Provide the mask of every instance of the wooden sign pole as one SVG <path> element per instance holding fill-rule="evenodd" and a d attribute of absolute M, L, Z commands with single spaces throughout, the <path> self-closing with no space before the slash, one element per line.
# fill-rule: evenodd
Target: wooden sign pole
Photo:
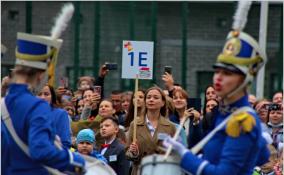
<path fill-rule="evenodd" d="M 134 101 L 134 122 L 133 137 L 133 142 L 136 143 L 137 139 L 137 100 L 138 96 L 137 98 L 138 86 L 138 74 L 136 74 L 135 85 L 135 87 L 134 98 L 135 96 Z"/>

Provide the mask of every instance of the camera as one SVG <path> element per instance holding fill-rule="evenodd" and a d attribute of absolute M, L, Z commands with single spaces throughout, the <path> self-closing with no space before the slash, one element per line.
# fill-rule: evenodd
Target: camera
<path fill-rule="evenodd" d="M 118 66 L 118 64 L 116 63 L 105 63 L 106 67 L 106 69 L 111 70 L 117 70 Z"/>
<path fill-rule="evenodd" d="M 281 105 L 276 103 L 271 103 L 273 104 L 270 104 L 268 108 L 270 111 L 274 111 L 281 110 Z"/>

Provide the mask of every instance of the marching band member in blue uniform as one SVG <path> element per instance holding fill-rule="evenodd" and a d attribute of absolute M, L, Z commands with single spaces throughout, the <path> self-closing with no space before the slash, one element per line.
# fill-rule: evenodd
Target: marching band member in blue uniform
<path fill-rule="evenodd" d="M 67 111 L 58 107 L 57 99 L 55 91 L 53 87 L 49 85 L 45 85 L 41 91 L 36 95 L 40 98 L 48 102 L 51 107 L 52 111 L 52 115 L 51 116 L 54 121 L 55 125 L 56 135 L 58 135 L 61 141 L 63 147 L 70 148 L 71 148 L 71 135 L 70 120 Z"/>
<path fill-rule="evenodd" d="M 80 174 L 84 171 L 85 160 L 77 153 L 73 153 L 66 148 L 60 148 L 56 146 L 54 123 L 51 117 L 51 108 L 49 104 L 43 100 L 36 97 L 30 92 L 33 90 L 39 90 L 47 83 L 44 80 L 45 72 L 49 65 L 57 55 L 60 47 L 62 43 L 62 39 L 56 39 L 49 37 L 22 33 L 18 33 L 17 37 L 16 60 L 15 67 L 13 71 L 12 79 L 13 83 L 9 86 L 8 93 L 4 100 L 15 131 L 18 136 L 28 147 L 29 156 L 22 150 L 11 135 L 7 128 L 3 127 L 2 130 L 3 136 L 8 139 L 2 144 L 1 151 L 6 150 L 8 151 L 7 157 L 2 157 L 2 160 L 11 160 L 5 164 L 10 166 L 5 169 L 5 174 L 41 175 L 50 174 L 43 165 L 63 171 L 67 171 Z M 2 122 L 8 119 L 4 118 Z"/>
<path fill-rule="evenodd" d="M 167 147 L 172 144 L 174 150 L 182 157 L 180 165 L 185 170 L 193 174 L 201 175 L 251 175 L 255 166 L 267 162 L 269 157 L 269 153 L 266 140 L 262 136 L 262 132 L 259 118 L 254 110 L 248 110 L 243 112 L 238 113 L 229 119 L 225 126 L 216 133 L 207 143 L 203 148 L 203 156 L 199 157 L 195 155 L 181 144 L 169 137 L 163 144 Z M 252 37 L 245 33 L 233 27 L 234 31 L 230 31 L 222 53 L 217 57 L 217 62 L 214 66 L 215 72 L 213 79 L 214 83 L 214 87 L 218 96 L 222 98 L 214 125 L 216 127 L 232 113 L 242 107 L 249 107 L 248 95 L 246 91 L 247 85 L 253 78 L 261 67 L 266 61 L 266 56 Z"/>

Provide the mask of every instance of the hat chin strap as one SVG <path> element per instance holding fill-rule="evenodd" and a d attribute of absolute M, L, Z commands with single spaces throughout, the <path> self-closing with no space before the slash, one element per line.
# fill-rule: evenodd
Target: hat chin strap
<path fill-rule="evenodd" d="M 238 92 L 242 90 L 247 84 L 253 80 L 253 76 L 251 74 L 247 73 L 247 74 L 244 81 L 243 82 L 243 83 L 234 90 L 225 96 L 224 99 L 227 98 L 229 98 L 236 94 Z"/>

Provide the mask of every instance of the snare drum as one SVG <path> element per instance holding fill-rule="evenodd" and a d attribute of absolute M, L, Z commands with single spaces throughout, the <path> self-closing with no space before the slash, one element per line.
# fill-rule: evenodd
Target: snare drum
<path fill-rule="evenodd" d="M 164 159 L 164 155 L 159 155 L 155 154 L 153 155 L 147 156 L 142 159 L 140 169 L 140 175 L 185 175 L 180 166 L 180 158 L 176 156 L 168 156 L 168 157 L 165 161 Z"/>
<path fill-rule="evenodd" d="M 104 162 L 93 157 L 83 155 L 84 158 L 86 162 L 86 171 L 85 175 L 116 175 L 115 171 L 107 164 Z"/>

